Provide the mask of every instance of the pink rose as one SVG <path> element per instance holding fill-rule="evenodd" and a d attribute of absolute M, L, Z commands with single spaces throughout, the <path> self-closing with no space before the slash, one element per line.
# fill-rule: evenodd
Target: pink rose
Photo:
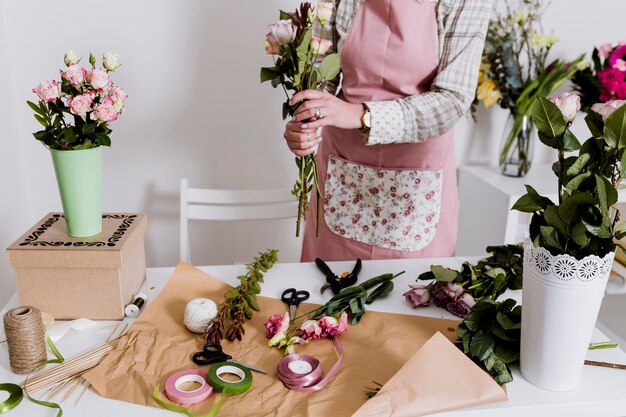
<path fill-rule="evenodd" d="M 84 116 L 86 115 L 87 111 L 91 110 L 91 106 L 93 102 L 93 92 L 90 92 L 70 98 L 67 102 L 67 104 L 70 108 L 70 112 L 75 115 Z"/>
<path fill-rule="evenodd" d="M 463 293 L 456 301 L 449 303 L 446 307 L 447 310 L 454 315 L 461 318 L 465 318 L 469 313 L 473 307 L 476 303 L 474 299 L 471 295 L 467 293 Z"/>
<path fill-rule="evenodd" d="M 118 87 L 114 87 L 109 93 L 109 97 L 113 100 L 115 108 L 118 112 L 121 112 L 124 106 L 125 101 L 128 97 L 128 95 L 122 88 Z"/>
<path fill-rule="evenodd" d="M 49 82 L 43 82 L 38 85 L 31 91 L 36 94 L 39 98 L 41 100 L 45 102 L 51 102 L 56 100 L 59 96 L 61 92 L 60 88 L 56 79 Z"/>
<path fill-rule="evenodd" d="M 626 104 L 626 100 L 613 100 L 605 103 L 597 103 L 591 106 L 591 110 L 597 113 L 602 116 L 603 122 L 616 110 Z"/>
<path fill-rule="evenodd" d="M 457 284 L 449 282 L 444 284 L 442 283 L 436 283 L 431 287 L 430 292 L 431 297 L 433 302 L 437 307 L 446 308 L 447 304 L 456 300 L 463 292 L 463 287 Z"/>
<path fill-rule="evenodd" d="M 289 313 L 287 312 L 282 315 L 277 314 L 273 315 L 267 320 L 262 323 L 265 325 L 267 331 L 266 338 L 271 339 L 275 335 L 280 332 L 285 333 L 289 326 Z"/>
<path fill-rule="evenodd" d="M 410 285 L 410 289 L 402 295 L 406 298 L 405 299 L 413 308 L 417 308 L 419 306 L 428 306 L 430 303 L 431 297 L 428 286 L 419 284 L 414 285 Z"/>
<path fill-rule="evenodd" d="M 101 91 L 109 85 L 110 81 L 109 76 L 107 72 L 100 69 L 94 68 L 89 72 L 88 72 L 86 78 L 92 87 L 98 91 Z"/>
<path fill-rule="evenodd" d="M 106 122 L 115 121 L 119 114 L 116 110 L 112 99 L 107 97 L 108 98 L 103 99 L 99 105 L 95 106 L 93 111 L 91 115 L 92 120 L 97 120 L 102 122 Z"/>
<path fill-rule="evenodd" d="M 599 54 L 601 57 L 605 59 L 609 57 L 612 50 L 613 50 L 613 46 L 609 43 L 604 43 L 598 48 Z"/>
<path fill-rule="evenodd" d="M 568 123 L 572 122 L 581 108 L 581 103 L 580 98 L 577 94 L 571 93 L 564 93 L 557 97 L 549 98 L 549 100 L 557 106 L 561 112 L 565 121 Z"/>
<path fill-rule="evenodd" d="M 266 36 L 264 43 L 266 53 L 272 55 L 276 55 L 280 53 L 280 47 L 277 42 L 273 35 L 269 32 Z"/>
<path fill-rule="evenodd" d="M 268 26 L 270 33 L 278 46 L 282 46 L 291 42 L 295 39 L 296 33 L 296 28 L 291 20 L 281 20 Z"/>
<path fill-rule="evenodd" d="M 316 320 L 307 320 L 299 327 L 302 332 L 302 338 L 305 340 L 312 340 L 319 339 L 321 336 L 322 330 Z"/>
<path fill-rule="evenodd" d="M 311 50 L 316 54 L 323 55 L 330 49 L 332 45 L 332 41 L 326 40 L 316 37 L 312 37 L 311 44 Z"/>
<path fill-rule="evenodd" d="M 74 86 L 78 86 L 84 82 L 86 78 L 87 72 L 84 68 L 81 67 L 76 64 L 73 64 L 68 67 L 66 71 L 62 73 L 63 78 L 70 82 Z"/>

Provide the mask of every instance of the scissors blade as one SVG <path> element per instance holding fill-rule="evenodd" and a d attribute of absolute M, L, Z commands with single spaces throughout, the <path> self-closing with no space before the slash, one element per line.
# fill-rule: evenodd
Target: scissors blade
<path fill-rule="evenodd" d="M 290 321 L 293 321 L 296 316 L 297 306 L 298 305 L 292 304 L 290 305 L 289 306 L 289 311 Z"/>
<path fill-rule="evenodd" d="M 268 374 L 266 373 L 268 372 L 260 368 L 255 367 L 245 363 L 231 359 L 230 359 L 226 361 L 229 362 L 236 363 L 245 367 L 253 371 L 264 374 Z"/>

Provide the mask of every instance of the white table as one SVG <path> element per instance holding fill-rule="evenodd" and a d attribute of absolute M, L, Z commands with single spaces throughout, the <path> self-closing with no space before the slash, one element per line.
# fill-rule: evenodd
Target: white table
<path fill-rule="evenodd" d="M 563 393 L 550 392 L 535 387 L 523 380 L 517 369 L 513 369 L 514 381 L 507 385 L 509 401 L 438 414 L 443 417 L 483 417 L 498 416 L 515 417 L 566 416 L 570 417 L 609 416 L 626 416 L 626 371 L 585 366 L 581 385 L 575 390 Z M 367 308 L 373 310 L 447 318 L 454 318 L 449 313 L 434 306 L 415 310 L 406 305 L 401 296 L 409 283 L 413 283 L 418 274 L 428 269 L 431 264 L 440 264 L 451 267 L 457 267 L 466 259 L 454 258 L 444 259 L 387 261 L 364 261 L 360 277 L 364 279 L 388 272 L 407 271 L 397 279 L 393 293 L 385 299 L 377 301 Z M 330 291 L 323 297 L 318 293 L 323 277 L 313 264 L 277 264 L 266 276 L 262 295 L 278 297 L 284 288 L 294 286 L 311 292 L 310 302 L 322 303 L 330 297 Z M 175 415 L 168 411 L 104 399 L 90 390 L 78 405 L 74 406 L 77 395 L 61 403 L 65 417 L 78 416 L 103 417 L 141 415 L 158 416 Z M 111 330 L 107 329 L 92 333 L 71 332 L 56 343 L 61 352 L 68 358 L 104 341 Z M 142 290 L 153 300 L 173 272 L 173 268 L 148 268 L 147 278 Z M 10 412 L 8 416 L 48 417 L 56 415 L 54 411 L 23 400 L 19 406 Z M 245 271 L 242 266 L 209 266 L 200 269 L 231 284 L 237 284 L 235 277 Z M 0 348 L 0 382 L 20 383 L 24 377 L 10 373 L 6 345 L 2 344 Z M 589 351 L 588 359 L 620 363 L 626 363 L 626 354 L 618 349 Z M 352 270 L 353 263 L 346 262 L 330 263 L 334 271 Z M 14 296 L 1 312 L 17 306 L 17 300 Z M 607 338 L 597 330 L 592 341 L 603 341 Z M 510 295 L 518 299 L 521 294 L 516 292 Z"/>

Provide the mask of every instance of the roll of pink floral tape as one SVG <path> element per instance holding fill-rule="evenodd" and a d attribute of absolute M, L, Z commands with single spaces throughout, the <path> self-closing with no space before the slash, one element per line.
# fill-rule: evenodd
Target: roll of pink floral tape
<path fill-rule="evenodd" d="M 168 378 L 165 385 L 165 391 L 168 398 L 176 403 L 189 405 L 198 403 L 208 398 L 212 391 L 212 387 L 208 384 L 207 377 L 207 372 L 198 369 L 193 370 L 184 370 L 175 373 Z M 202 385 L 198 388 L 190 391 L 184 391 L 180 389 L 181 385 L 188 382 L 196 382 Z"/>

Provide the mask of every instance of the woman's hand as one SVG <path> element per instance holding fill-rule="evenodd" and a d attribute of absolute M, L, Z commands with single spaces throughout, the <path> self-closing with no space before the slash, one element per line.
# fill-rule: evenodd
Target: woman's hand
<path fill-rule="evenodd" d="M 346 102 L 327 92 L 312 90 L 305 90 L 295 94 L 290 101 L 292 105 L 301 101 L 306 100 L 299 106 L 294 115 L 292 122 L 301 124 L 301 129 L 315 129 L 326 126 L 332 126 L 345 129 L 355 129 L 361 127 L 361 117 L 364 111 L 362 104 L 358 103 L 354 104 Z"/>
<path fill-rule="evenodd" d="M 315 128 L 303 128 L 301 123 L 297 123 L 292 120 L 287 123 L 285 129 L 284 136 L 290 149 L 295 155 L 300 157 L 305 156 L 313 152 L 315 147 L 321 142 L 322 138 L 316 135 L 317 129 Z"/>

